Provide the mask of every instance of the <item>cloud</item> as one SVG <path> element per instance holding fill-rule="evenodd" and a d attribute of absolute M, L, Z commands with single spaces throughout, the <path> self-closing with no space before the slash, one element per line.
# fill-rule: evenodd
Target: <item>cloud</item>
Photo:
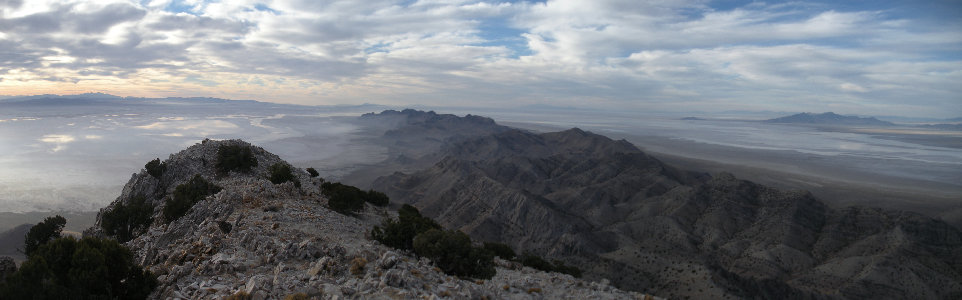
<path fill-rule="evenodd" d="M 959 82 L 962 71 L 962 22 L 946 14 L 942 5 L 916 5 L 912 3 L 754 2 L 738 5 L 706 1 L 551 0 L 542 2 L 502 1 L 318 1 L 296 0 L 253 1 L 39 1 L 4 1 L 0 28 L 0 88 L 8 93 L 34 94 L 80 90 L 139 96 L 212 96 L 310 104 L 361 103 L 492 106 L 542 104 L 576 105 L 620 109 L 680 109 L 719 110 L 739 108 L 784 109 L 846 106 L 854 113 L 889 110 L 894 105 L 918 114 L 958 114 Z"/>

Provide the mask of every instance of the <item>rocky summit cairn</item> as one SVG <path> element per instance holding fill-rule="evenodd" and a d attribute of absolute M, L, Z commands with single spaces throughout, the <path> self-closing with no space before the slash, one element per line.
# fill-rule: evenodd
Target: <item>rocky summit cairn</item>
<path fill-rule="evenodd" d="M 491 280 L 466 280 L 445 274 L 427 260 L 380 244 L 369 237 L 371 228 L 393 212 L 369 204 L 359 213 L 349 216 L 328 209 L 320 187 L 323 179 L 312 177 L 303 169 L 293 168 L 293 179 L 277 184 L 271 182 L 272 166 L 288 163 L 263 149 L 239 140 L 205 141 L 161 161 L 153 162 L 130 179 L 117 199 L 101 211 L 96 225 L 84 234 L 116 237 L 122 233 L 129 234 L 130 240 L 125 243 L 134 253 L 136 261 L 158 276 L 159 284 L 150 297 L 154 299 L 217 299 L 234 296 L 238 299 L 279 299 L 294 295 L 320 299 L 428 299 L 443 298 L 466 299 L 648 299 L 647 295 L 619 290 L 609 285 L 607 279 L 596 282 L 583 281 L 565 274 L 540 272 L 509 261 L 495 259 L 497 273 Z M 226 168 L 221 164 L 224 149 L 248 149 L 256 164 L 234 169 Z M 173 199 L 193 199 L 182 214 L 165 213 Z M 232 161 L 249 162 L 243 153 Z M 142 221 L 116 223 L 118 219 Z"/>

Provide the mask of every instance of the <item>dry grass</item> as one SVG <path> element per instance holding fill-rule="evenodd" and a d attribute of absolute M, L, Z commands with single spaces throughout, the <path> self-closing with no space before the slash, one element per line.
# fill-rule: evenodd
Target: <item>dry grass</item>
<path fill-rule="evenodd" d="M 364 269 L 365 267 L 368 262 L 365 258 L 361 257 L 356 257 L 351 261 L 350 272 L 354 275 L 361 275 L 364 273 Z"/>
<path fill-rule="evenodd" d="M 244 291 L 239 291 L 222 299 L 227 300 L 248 300 L 253 299 L 251 295 Z"/>

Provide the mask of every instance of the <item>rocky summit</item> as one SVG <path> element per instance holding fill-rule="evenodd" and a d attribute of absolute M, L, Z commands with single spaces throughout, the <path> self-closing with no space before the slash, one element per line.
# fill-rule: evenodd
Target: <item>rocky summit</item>
<path fill-rule="evenodd" d="M 244 294 L 256 299 L 278 299 L 297 294 L 317 299 L 643 299 L 652 297 L 639 293 L 620 290 L 608 284 L 608 280 L 586 281 L 563 274 L 537 271 L 510 261 L 495 259 L 497 274 L 489 280 L 462 279 L 443 273 L 427 259 L 388 247 L 370 239 L 371 228 L 394 213 L 383 208 L 368 206 L 352 217 L 328 209 L 320 187 L 323 179 L 310 177 L 304 170 L 294 169 L 294 179 L 277 185 L 268 179 L 273 165 L 286 164 L 283 160 L 259 147 L 237 140 L 205 141 L 164 159 L 162 172 L 143 170 L 133 175 L 118 198 L 99 213 L 97 225 L 86 231 L 85 235 L 106 236 L 105 217 L 112 209 L 142 201 L 153 205 L 152 221 L 145 226 L 131 227 L 131 239 L 125 243 L 134 253 L 136 261 L 158 276 L 159 285 L 149 297 L 153 299 L 213 299 Z M 195 202 L 182 216 L 165 223 L 165 209 L 173 194 L 182 193 L 178 187 L 195 179 L 196 174 L 219 187 L 219 191 Z M 222 171 L 215 164 L 222 146 L 249 148 L 257 163 L 246 171 Z"/>

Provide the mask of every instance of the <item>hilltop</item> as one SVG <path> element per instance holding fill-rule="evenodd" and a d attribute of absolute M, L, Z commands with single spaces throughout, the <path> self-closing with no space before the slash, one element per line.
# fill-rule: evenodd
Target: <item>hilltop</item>
<path fill-rule="evenodd" d="M 205 141 L 153 163 L 131 177 L 118 198 L 98 214 L 97 225 L 83 233 L 88 236 L 108 236 L 124 240 L 125 234 L 111 234 L 111 212 L 121 207 L 142 207 L 141 202 L 153 207 L 150 220 L 141 226 L 131 225 L 127 245 L 134 253 L 134 260 L 158 276 L 159 284 L 149 298 L 219 298 L 243 292 L 253 295 L 254 299 L 279 298 L 298 293 L 323 299 L 343 298 L 362 299 L 409 299 L 431 297 L 506 299 L 519 298 L 598 298 L 615 299 L 640 298 L 644 295 L 619 290 L 608 285 L 607 281 L 593 282 L 583 281 L 564 274 L 537 271 L 509 261 L 495 259 L 497 274 L 489 280 L 466 280 L 443 273 L 428 260 L 380 244 L 368 238 L 371 227 L 394 212 L 369 205 L 352 217 L 328 209 L 329 199 L 321 190 L 322 179 L 310 176 L 305 170 L 294 169 L 288 181 L 276 185 L 270 179 L 272 166 L 287 162 L 261 148 L 239 140 Z M 214 192 L 200 199 L 180 215 L 170 220 L 166 209 L 184 184 L 195 187 L 200 179 L 205 182 L 203 190 Z M 225 146 L 249 150 L 256 162 L 249 170 L 222 170 L 218 156 Z"/>

